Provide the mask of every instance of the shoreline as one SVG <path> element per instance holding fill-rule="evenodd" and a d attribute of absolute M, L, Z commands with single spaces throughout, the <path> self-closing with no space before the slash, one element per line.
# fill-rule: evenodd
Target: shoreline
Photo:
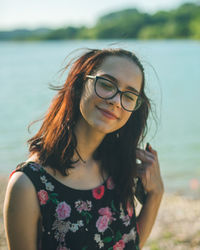
<path fill-rule="evenodd" d="M 177 250 L 186 250 L 190 249 L 195 250 L 200 250 L 200 200 L 190 198 L 177 194 L 164 193 L 156 221 L 153 228 L 148 240 L 142 250 L 166 250 L 170 249 Z M 5 193 L 6 188 L 8 180 L 8 176 L 0 175 L 0 228 L 0 250 L 7 250 L 5 235 L 3 225 L 3 204 Z"/>

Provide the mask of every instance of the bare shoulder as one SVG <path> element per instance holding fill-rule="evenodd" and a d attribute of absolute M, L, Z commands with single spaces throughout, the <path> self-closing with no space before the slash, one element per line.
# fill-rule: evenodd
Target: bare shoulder
<path fill-rule="evenodd" d="M 4 223 L 7 241 L 9 249 L 23 250 L 28 249 L 32 250 L 36 250 L 37 234 L 38 223 L 40 218 L 40 208 L 38 200 L 36 191 L 34 186 L 30 179 L 22 172 L 15 172 L 9 180 L 5 196 L 3 213 L 4 217 Z"/>
<path fill-rule="evenodd" d="M 30 179 L 22 172 L 15 172 L 10 179 L 8 183 L 6 193 L 4 205 L 15 210 L 16 210 L 22 206 L 24 206 L 31 207 L 26 211 L 31 211 L 31 209 L 34 209 L 34 211 L 38 217 L 40 212 L 39 209 L 39 203 L 37 197 L 36 191 L 34 186 Z"/>
<path fill-rule="evenodd" d="M 35 190 L 34 187 L 33 183 L 31 181 L 28 177 L 27 175 L 22 172 L 15 172 L 10 179 L 8 183 L 8 185 L 7 189 L 12 190 L 14 192 L 19 192 L 17 191 L 24 192 L 30 192 Z"/>

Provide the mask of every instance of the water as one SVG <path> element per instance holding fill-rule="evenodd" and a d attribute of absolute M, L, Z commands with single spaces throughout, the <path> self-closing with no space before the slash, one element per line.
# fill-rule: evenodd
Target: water
<path fill-rule="evenodd" d="M 87 48 L 122 47 L 130 50 L 134 50 L 141 59 L 144 64 L 146 70 L 147 84 L 147 93 L 153 100 L 157 108 L 157 114 L 159 119 L 157 133 L 153 138 L 155 128 L 154 124 L 150 127 L 150 131 L 146 141 L 150 141 L 153 147 L 158 151 L 161 169 L 167 191 L 189 194 L 197 192 L 191 189 L 189 184 L 192 179 L 197 179 L 200 183 L 200 115 L 199 111 L 200 103 L 200 64 L 199 60 L 200 56 L 200 43 L 196 41 L 136 41 L 132 40 L 118 41 L 110 41 L 77 41 L 17 43 L 18 42 L 0 42 L 0 107 L 1 111 L 0 134 L 0 174 L 7 174 L 15 168 L 16 164 L 25 160 L 28 154 L 26 142 L 34 133 L 38 128 L 40 123 L 33 126 L 31 135 L 27 132 L 27 127 L 30 122 L 43 116 L 51 101 L 55 93 L 48 88 L 49 83 L 56 83 L 54 79 L 58 79 L 58 72 L 65 64 L 65 57 L 73 50 L 79 48 Z M 151 126 L 151 119 L 149 123 Z"/>

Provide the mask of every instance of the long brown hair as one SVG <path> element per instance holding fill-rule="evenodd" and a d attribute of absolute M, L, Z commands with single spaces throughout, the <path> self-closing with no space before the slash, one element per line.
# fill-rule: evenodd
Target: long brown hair
<path fill-rule="evenodd" d="M 136 177 L 136 149 L 143 140 L 146 134 L 147 122 L 150 107 L 150 103 L 144 92 L 145 80 L 144 68 L 134 53 L 121 49 L 89 49 L 73 63 L 63 87 L 58 88 L 58 93 L 54 98 L 50 106 L 39 131 L 32 138 L 28 140 L 30 155 L 37 153 L 40 163 L 44 166 L 49 166 L 53 169 L 57 169 L 64 176 L 68 175 L 68 169 L 72 167 L 72 157 L 76 149 L 77 143 L 77 139 L 74 133 L 74 128 L 80 115 L 79 104 L 87 74 L 88 75 L 94 73 L 102 63 L 105 58 L 109 56 L 118 56 L 125 57 L 131 60 L 140 68 L 142 75 L 142 79 L 141 96 L 144 100 L 139 109 L 132 113 L 127 123 L 117 131 L 106 135 L 102 142 L 96 150 L 93 157 L 101 162 L 101 173 L 106 172 L 112 177 L 120 199 L 123 203 L 128 201 L 132 203 L 134 195 L 134 177 Z M 115 135 L 119 133 L 119 138 Z"/>

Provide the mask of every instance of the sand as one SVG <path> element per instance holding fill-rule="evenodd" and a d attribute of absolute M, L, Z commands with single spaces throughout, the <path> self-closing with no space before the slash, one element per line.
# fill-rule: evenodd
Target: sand
<path fill-rule="evenodd" d="M 169 194 L 164 194 L 164 195 L 156 221 L 150 236 L 143 249 L 144 250 L 200 250 L 200 200 L 196 200 L 187 198 L 179 195 Z M 0 250 L 7 250 L 5 235 L 3 227 L 3 202 L 8 178 L 6 177 L 0 176 Z"/>

